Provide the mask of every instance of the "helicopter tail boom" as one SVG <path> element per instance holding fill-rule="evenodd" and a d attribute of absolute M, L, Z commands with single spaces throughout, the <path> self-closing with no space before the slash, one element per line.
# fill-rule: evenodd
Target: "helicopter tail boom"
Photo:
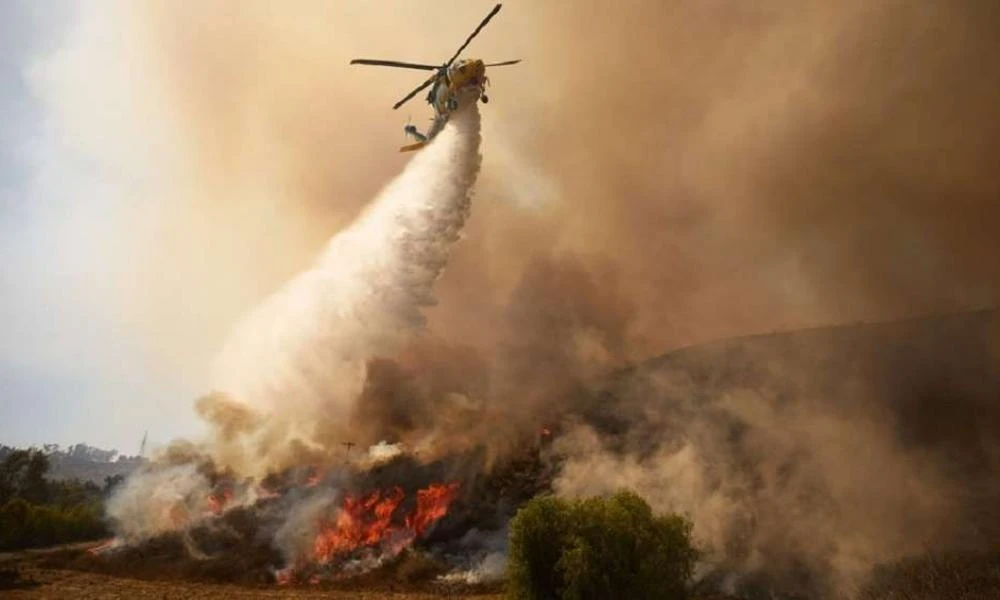
<path fill-rule="evenodd" d="M 404 146 L 400 148 L 399 152 L 403 153 L 417 150 L 425 146 L 427 143 L 426 141 L 422 141 L 416 143 Z"/>

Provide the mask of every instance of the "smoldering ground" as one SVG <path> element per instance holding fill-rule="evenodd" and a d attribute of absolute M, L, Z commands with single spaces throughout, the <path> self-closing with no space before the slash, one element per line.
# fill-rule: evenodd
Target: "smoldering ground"
<path fill-rule="evenodd" d="M 994 113 L 1000 99 L 999 17 L 989 2 L 773 2 L 755 6 L 724 2 L 506 3 L 500 18 L 475 42 L 475 54 L 499 60 L 523 55 L 523 64 L 495 72 L 484 124 L 484 165 L 465 238 L 435 288 L 438 306 L 425 309 L 429 335 L 412 343 L 413 352 L 379 357 L 348 417 L 373 444 L 382 436 L 460 446 L 486 439 L 499 455 L 527 431 L 600 398 L 598 379 L 615 368 L 693 342 L 748 333 L 995 305 L 999 283 L 1000 124 Z M 118 22 L 139 34 L 116 41 L 136 65 L 126 79 L 150 121 L 170 130 L 170 174 L 160 215 L 129 214 L 121 228 L 137 234 L 128 265 L 142 265 L 136 284 L 111 297 L 172 374 L 180 357 L 210 357 L 239 315 L 300 270 L 402 164 L 392 153 L 401 116 L 384 109 L 411 87 L 400 73 L 347 69 L 347 60 L 361 53 L 426 61 L 449 54 L 456 40 L 486 11 L 470 5 L 441 12 L 429 35 L 419 26 L 429 9 L 408 4 L 356 7 L 304 1 L 285 11 L 259 4 L 206 3 L 194 9 L 169 3 L 132 4 Z M 779 571 L 795 569 L 773 554 L 804 555 L 809 567 L 837 581 L 853 581 L 865 566 L 918 548 L 952 513 L 955 478 L 920 460 L 929 450 L 881 409 L 893 393 L 923 395 L 925 415 L 950 402 L 948 394 L 924 395 L 907 382 L 917 368 L 876 369 L 875 382 L 848 390 L 802 365 L 781 370 L 781 393 L 748 382 L 714 400 L 727 426 L 718 426 L 711 411 L 666 419 L 653 398 L 686 406 L 703 382 L 630 390 L 629 425 L 664 443 L 598 453 L 609 441 L 577 430 L 565 442 L 571 455 L 563 491 L 598 489 L 569 482 L 579 461 L 618 467 L 642 458 L 632 479 L 659 507 L 691 510 L 701 535 L 719 547 L 740 529 L 732 522 L 760 515 L 737 563 L 750 572 L 765 563 Z M 741 423 L 764 482 L 746 483 L 743 470 L 718 467 L 732 419 Z M 841 467 L 859 446 L 878 459 L 860 470 Z M 798 510 L 830 516 L 797 525 L 788 529 L 785 516 Z M 987 418 L 976 438 L 996 439 Z M 850 394 L 851 408 L 831 408 Z M 885 520 L 865 516 L 873 504 Z"/>

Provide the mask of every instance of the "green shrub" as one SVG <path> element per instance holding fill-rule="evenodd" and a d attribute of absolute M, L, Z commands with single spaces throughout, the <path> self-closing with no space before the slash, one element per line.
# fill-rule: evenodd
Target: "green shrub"
<path fill-rule="evenodd" d="M 52 505 L 35 505 L 16 497 L 0 507 L 0 550 L 4 550 L 46 546 L 54 544 L 97 539 L 108 534 L 103 521 L 100 506 L 95 502 L 67 507 Z"/>
<path fill-rule="evenodd" d="M 672 600 L 685 598 L 698 554 L 691 541 L 691 522 L 678 515 L 656 516 L 645 501 L 634 493 L 623 491 L 611 497 L 571 501 L 550 497 L 535 498 L 526 504 L 511 521 L 508 563 L 508 597 L 519 600 L 661 599 Z"/>
<path fill-rule="evenodd" d="M 102 488 L 93 483 L 76 480 L 61 480 L 51 481 L 45 478 L 49 465 L 48 457 L 38 449 L 19 450 L 0 447 L 0 455 L 4 456 L 0 464 L 0 550 L 19 549 L 95 539 L 108 534 L 101 515 Z M 108 490 L 114 481 L 108 481 Z"/>

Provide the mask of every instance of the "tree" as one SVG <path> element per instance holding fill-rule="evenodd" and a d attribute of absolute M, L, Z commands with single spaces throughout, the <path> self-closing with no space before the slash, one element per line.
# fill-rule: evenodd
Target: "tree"
<path fill-rule="evenodd" d="M 49 461 L 46 455 L 39 450 L 28 450 L 29 456 L 21 479 L 20 490 L 20 495 L 29 502 L 40 503 L 47 502 L 49 498 L 48 485 L 45 476 L 49 468 Z"/>
<path fill-rule="evenodd" d="M 106 533 L 100 502 L 102 489 L 94 483 L 75 480 L 48 481 L 45 477 L 49 467 L 49 459 L 43 451 L 36 449 L 11 449 L 0 462 L 0 550 L 43 546 L 58 543 L 98 538 Z"/>
<path fill-rule="evenodd" d="M 518 512 L 511 524 L 508 566 L 508 597 L 520 600 L 662 599 L 672 600 L 685 598 L 698 554 L 691 541 L 691 522 L 678 515 L 655 516 L 646 502 L 632 492 L 622 491 L 613 496 L 571 501 L 550 497 L 534 498 Z"/>
<path fill-rule="evenodd" d="M 112 476 L 106 476 L 104 481 L 103 494 L 108 497 L 115 489 L 125 481 L 125 475 L 121 474 L 116 474 Z"/>
<path fill-rule="evenodd" d="M 513 590 L 512 597 L 539 600 L 554 598 L 564 585 L 558 566 L 570 542 L 571 522 L 571 505 L 566 501 L 553 497 L 538 497 L 528 502 L 515 516 L 510 525 L 508 568 L 508 578 Z"/>
<path fill-rule="evenodd" d="M 20 497 L 31 502 L 45 502 L 48 497 L 48 486 L 45 475 L 49 467 L 49 461 L 45 454 L 35 449 L 24 450 L 20 449 L 10 452 L 0 465 L 0 504 L 16 496 Z"/>

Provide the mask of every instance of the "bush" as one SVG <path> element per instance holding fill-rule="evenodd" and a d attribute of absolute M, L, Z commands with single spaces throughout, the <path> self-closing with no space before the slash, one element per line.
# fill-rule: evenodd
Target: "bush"
<path fill-rule="evenodd" d="M 62 543 L 97 539 L 107 535 L 99 505 L 95 503 L 83 504 L 67 507 L 48 505 L 35 505 L 18 498 L 8 502 L 0 507 L 0 550 L 6 550 L 45 546 Z"/>
<path fill-rule="evenodd" d="M 61 543 L 98 539 L 108 533 L 103 521 L 101 507 L 102 489 L 94 483 L 75 480 L 48 481 L 45 477 L 49 467 L 48 457 L 38 449 L 20 450 L 0 447 L 0 510 L 0 551 L 45 546 Z"/>
<path fill-rule="evenodd" d="M 536 497 L 518 511 L 511 524 L 508 565 L 508 597 L 519 600 L 661 599 L 672 600 L 685 598 L 698 554 L 691 541 L 691 522 L 678 515 L 655 516 L 647 503 L 634 493 L 623 491 L 611 497 L 569 501 L 552 497 Z"/>
<path fill-rule="evenodd" d="M 857 595 L 857 600 L 961 600 L 994 599 L 1000 596 L 1000 550 L 979 552 L 936 552 L 904 559 L 896 563 L 877 566 L 873 571 L 868 582 L 861 589 Z"/>

